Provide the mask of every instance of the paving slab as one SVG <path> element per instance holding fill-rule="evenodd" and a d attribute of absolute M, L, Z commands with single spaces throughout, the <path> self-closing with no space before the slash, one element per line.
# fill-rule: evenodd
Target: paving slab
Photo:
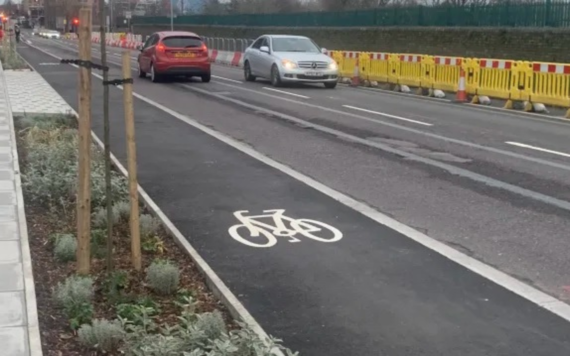
<path fill-rule="evenodd" d="M 0 356 L 42 356 L 41 344 L 38 323 L 35 290 L 28 239 L 24 205 L 20 177 L 15 132 L 10 98 L 14 99 L 15 109 L 26 113 L 46 110 L 50 113 L 60 113 L 61 98 L 45 96 L 49 85 L 40 85 L 36 82 L 31 82 L 28 78 L 37 78 L 37 73 L 13 71 L 4 71 L 0 64 Z"/>

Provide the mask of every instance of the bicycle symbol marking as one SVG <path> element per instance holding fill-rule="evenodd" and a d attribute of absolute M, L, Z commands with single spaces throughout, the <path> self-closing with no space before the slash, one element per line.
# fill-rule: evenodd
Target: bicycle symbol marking
<path fill-rule="evenodd" d="M 319 242 L 329 243 L 339 241 L 343 236 L 342 232 L 334 227 L 319 221 L 308 219 L 296 219 L 285 216 L 285 209 L 275 209 L 273 210 L 264 210 L 262 215 L 254 215 L 244 216 L 250 211 L 244 210 L 234 212 L 234 216 L 241 222 L 230 227 L 228 231 L 230 235 L 233 239 L 250 247 L 263 248 L 268 248 L 274 246 L 277 242 L 277 237 L 286 237 L 290 243 L 296 243 L 302 241 L 295 236 L 300 235 Z M 262 219 L 272 219 L 273 224 L 263 222 Z"/>

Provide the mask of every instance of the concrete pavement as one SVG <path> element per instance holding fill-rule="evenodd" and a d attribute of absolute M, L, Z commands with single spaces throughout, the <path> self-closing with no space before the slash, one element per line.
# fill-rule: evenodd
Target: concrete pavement
<path fill-rule="evenodd" d="M 390 228 L 375 222 L 297 181 L 230 148 L 142 100 L 137 100 L 135 107 L 141 183 L 239 297 L 267 331 L 286 340 L 288 346 L 307 355 L 387 354 L 394 355 L 518 355 L 522 354 L 543 355 L 564 354 L 570 350 L 568 323 L 416 243 Z M 454 217 L 466 211 L 458 211 L 458 202 L 470 193 L 475 213 L 491 201 L 495 203 L 486 216 L 495 215 L 495 221 L 521 211 L 509 206 L 519 198 L 483 190 L 476 184 L 451 177 L 425 165 L 402 161 L 396 156 L 357 145 L 289 124 L 263 113 L 221 101 L 177 84 L 155 85 L 136 79 L 135 91 L 175 111 L 195 117 L 234 137 L 253 144 L 258 151 L 267 151 L 292 167 L 313 173 L 320 178 L 328 176 L 326 182 L 342 180 L 345 190 L 360 196 L 365 192 L 371 193 L 364 200 L 391 200 L 386 210 L 401 216 L 406 215 L 394 207 L 397 202 L 405 210 L 406 199 L 394 201 L 390 191 L 407 196 L 416 207 L 422 208 L 424 219 L 442 224 L 433 217 L 447 208 Z M 276 245 L 263 249 L 251 247 L 235 238 L 236 230 L 241 234 L 248 225 L 235 217 L 234 212 L 246 209 L 256 214 L 268 209 L 282 209 L 305 234 L 297 239 L 278 237 Z M 76 69 L 66 66 L 39 65 L 57 60 L 30 48 L 20 52 L 72 106 L 76 106 Z M 316 223 L 298 220 L 310 219 L 325 223 L 331 238 L 336 228 L 344 235 L 339 241 L 326 243 L 306 238 Z M 113 128 L 112 144 L 118 157 L 124 161 L 124 134 L 121 124 Z M 101 93 L 94 90 L 94 130 L 101 133 L 100 105 Z M 122 114 L 121 93 L 113 89 L 112 111 L 120 118 Z M 188 83 L 217 94 L 232 96 L 223 86 Z M 489 238 L 483 231 L 490 226 L 471 226 L 467 233 L 478 240 Z M 49 41 L 39 41 L 39 45 L 52 51 L 64 51 Z M 258 93 L 242 100 L 252 103 L 260 97 Z M 281 99 L 267 99 L 266 105 L 277 105 Z M 433 195 L 439 196 L 441 205 L 431 204 Z M 505 198 L 505 208 L 501 207 L 496 197 Z M 532 214 L 538 213 L 535 203 L 521 202 L 533 206 Z M 471 223 L 470 214 L 463 217 Z M 527 246 L 520 250 L 530 253 Z"/>
<path fill-rule="evenodd" d="M 37 310 L 31 258 L 29 248 L 28 237 L 21 185 L 15 133 L 11 106 L 22 104 L 15 98 L 10 98 L 9 93 L 13 88 L 0 64 L 0 244 L 0 354 L 8 356 L 41 356 L 42 352 L 37 314 Z M 31 83 L 20 80 L 18 86 L 24 88 Z"/>

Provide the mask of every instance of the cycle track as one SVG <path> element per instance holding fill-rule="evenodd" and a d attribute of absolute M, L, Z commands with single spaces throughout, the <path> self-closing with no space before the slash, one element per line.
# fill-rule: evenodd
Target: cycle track
<path fill-rule="evenodd" d="M 287 346 L 307 356 L 405 355 L 460 356 L 545 356 L 570 354 L 570 327 L 567 322 L 456 264 L 283 173 L 241 152 L 140 100 L 135 99 L 137 150 L 140 183 L 269 334 L 284 339 Z M 233 214 L 244 209 L 256 215 L 270 209 L 284 209 L 285 216 L 295 219 L 312 219 L 332 226 L 342 232 L 342 239 L 332 243 L 319 242 L 297 234 L 298 243 L 280 236 L 273 247 L 255 248 L 232 239 L 228 230 L 241 222 Z M 30 48 L 22 54 L 70 105 L 77 110 L 77 69 L 70 66 L 42 66 L 38 64 L 57 60 Z M 112 145 L 116 157 L 125 164 L 125 138 L 122 117 L 122 92 L 111 87 L 111 110 L 113 114 Z M 93 129 L 102 138 L 102 92 L 99 79 L 93 78 Z M 238 121 L 240 115 L 253 115 L 220 105 L 212 105 L 212 115 L 233 115 L 227 117 Z M 206 100 L 187 93 L 190 113 L 192 105 Z"/>

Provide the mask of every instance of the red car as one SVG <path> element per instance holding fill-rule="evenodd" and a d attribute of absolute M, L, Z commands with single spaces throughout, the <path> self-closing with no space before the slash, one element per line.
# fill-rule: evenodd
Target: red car
<path fill-rule="evenodd" d="M 140 78 L 145 78 L 148 72 L 150 75 L 152 82 L 157 82 L 166 77 L 182 76 L 191 77 L 200 77 L 203 82 L 210 82 L 211 76 L 211 65 L 209 60 L 208 49 L 202 38 L 192 32 L 176 31 L 165 31 L 152 34 L 140 49 L 141 52 L 138 57 L 138 70 Z"/>

